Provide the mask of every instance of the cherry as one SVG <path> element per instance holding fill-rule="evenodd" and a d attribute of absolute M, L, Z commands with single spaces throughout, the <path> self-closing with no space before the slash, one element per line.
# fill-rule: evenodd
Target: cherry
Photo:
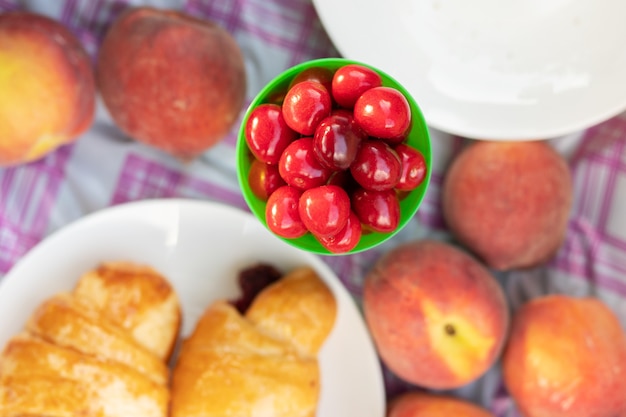
<path fill-rule="evenodd" d="M 312 81 L 303 81 L 296 84 L 287 92 L 282 106 L 283 116 L 288 126 L 303 135 L 312 135 L 320 121 L 330 114 L 332 106 L 331 95 L 322 84 Z"/>
<path fill-rule="evenodd" d="M 331 115 L 336 115 L 350 118 L 354 121 L 353 128 L 356 132 L 358 136 L 364 139 L 368 139 L 368 134 L 364 131 L 356 121 L 354 118 L 353 112 L 350 110 L 345 109 L 341 108 L 336 108 L 331 111 Z"/>
<path fill-rule="evenodd" d="M 260 105 L 251 111 L 245 127 L 245 136 L 248 147 L 254 156 L 260 161 L 271 164 L 277 164 L 281 155 L 288 144 L 297 138 L 298 134 L 294 131 L 286 124 L 282 114 L 281 107 L 275 104 L 266 103 Z"/>
<path fill-rule="evenodd" d="M 315 131 L 314 140 L 314 150 L 316 155 L 322 164 L 328 168 L 334 170 L 343 170 L 349 168 L 356 155 L 361 141 L 364 137 L 360 136 L 363 132 L 356 124 L 352 116 L 339 113 L 335 113 L 322 120 Z"/>
<path fill-rule="evenodd" d="M 299 212 L 299 202 L 302 191 L 290 186 L 281 186 L 269 196 L 266 206 L 265 216 L 267 225 L 270 230 L 277 235 L 288 239 L 300 237 L 307 233 L 307 229 L 300 217 Z"/>
<path fill-rule="evenodd" d="M 395 151 L 383 141 L 374 139 L 369 139 L 362 142 L 360 147 L 354 160 L 350 167 L 350 171 L 355 181 L 364 188 L 374 190 L 383 190 L 392 189 L 397 183 L 400 177 L 401 169 L 401 162 L 399 157 Z"/>
<path fill-rule="evenodd" d="M 372 88 L 364 92 L 357 100 L 354 107 L 354 116 L 356 121 L 368 135 L 385 139 L 391 139 L 393 143 L 397 143 L 404 139 L 410 128 L 411 124 L 411 112 L 409 104 L 405 97 L 401 92 L 394 88 L 381 86 Z"/>
<path fill-rule="evenodd" d="M 334 76 L 334 72 L 327 68 L 321 67 L 312 67 L 304 70 L 299 73 L 294 77 L 290 83 L 289 88 L 290 89 L 296 84 L 303 81 L 314 81 L 319 83 L 323 85 L 329 93 L 331 92 L 333 76 Z"/>
<path fill-rule="evenodd" d="M 250 188 L 254 195 L 263 200 L 267 200 L 269 196 L 278 188 L 286 184 L 280 175 L 277 165 L 267 164 L 255 159 L 251 164 L 248 176 L 248 181 Z"/>
<path fill-rule="evenodd" d="M 423 154 L 416 149 L 404 144 L 399 144 L 394 149 L 400 158 L 401 162 L 402 168 L 399 180 L 395 187 L 398 191 L 409 191 L 414 189 L 422 183 L 426 175 L 426 163 Z"/>
<path fill-rule="evenodd" d="M 371 88 L 381 86 L 382 82 L 380 75 L 372 69 L 356 64 L 349 64 L 340 68 L 336 71 L 332 81 L 332 95 L 335 101 L 342 107 L 352 109 L 360 96 L 366 91 Z"/>
<path fill-rule="evenodd" d="M 400 212 L 400 207 L 398 199 L 394 190 L 375 191 L 361 188 L 357 190 L 353 193 L 351 198 L 352 208 L 362 224 L 378 232 L 386 233 L 394 231 L 399 226 Z"/>
<path fill-rule="evenodd" d="M 313 148 L 313 139 L 309 137 L 305 137 L 296 140 L 289 144 L 283 152 L 278 165 L 280 174 L 287 184 L 294 186 L 303 190 L 318 186 L 325 184 L 330 176 L 331 171 L 322 165 L 315 155 Z"/>
<path fill-rule="evenodd" d="M 327 237 L 317 237 L 317 240 L 328 250 L 333 253 L 345 253 L 354 249 L 360 240 L 362 233 L 362 227 L 360 222 L 355 213 L 351 211 L 345 226 L 340 232 L 335 235 Z"/>
<path fill-rule="evenodd" d="M 348 220 L 350 213 L 350 199 L 347 193 L 339 187 L 331 185 L 326 185 L 309 189 L 303 192 L 299 204 L 299 211 L 300 217 L 307 228 L 314 236 L 321 237 L 327 237 L 338 234 L 345 226 Z"/>

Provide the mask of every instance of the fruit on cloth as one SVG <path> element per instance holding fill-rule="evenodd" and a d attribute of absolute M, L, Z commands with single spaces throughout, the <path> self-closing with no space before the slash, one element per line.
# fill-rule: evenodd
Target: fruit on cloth
<path fill-rule="evenodd" d="M 510 335 L 502 360 L 504 382 L 519 409 L 525 417 L 611 417 L 626 415 L 626 336 L 615 314 L 597 298 L 578 298 L 566 295 L 549 295 L 533 299 L 522 306 L 513 316 Z"/>
<path fill-rule="evenodd" d="M 508 307 L 502 290 L 498 283 L 483 265 L 466 253 L 444 242 L 423 240 L 404 243 L 392 249 L 379 258 L 365 277 L 363 299 L 365 318 L 380 356 L 389 369 L 401 378 L 413 384 L 432 389 L 449 389 L 463 386 L 483 375 L 498 359 L 506 338 L 509 320 Z"/>
<path fill-rule="evenodd" d="M 86 130 L 90 127 L 94 117 L 95 86 L 91 61 L 79 40 L 61 23 L 44 16 L 29 12 L 11 12 L 0 15 L 0 166 L 10 166 L 37 160 L 62 145 L 72 143 Z"/>
<path fill-rule="evenodd" d="M 571 175 L 566 162 L 554 149 L 544 142 L 503 142 L 477 141 L 466 148 L 453 160 L 444 180 L 442 195 L 442 209 L 445 220 L 450 230 L 457 239 L 481 258 L 488 266 L 498 270 L 505 270 L 536 266 L 550 259 L 560 247 L 563 241 L 571 206 L 573 193 Z"/>
<path fill-rule="evenodd" d="M 464 417 L 493 417 L 493 414 L 484 409 L 465 400 L 448 395 L 441 395 L 430 393 L 413 391 L 402 394 L 391 401 L 388 407 L 387 417 L 449 417 L 453 416 Z"/>
<path fill-rule="evenodd" d="M 235 39 L 224 29 L 215 23 L 186 15 L 181 12 L 139 6 L 124 12 L 108 29 L 99 52 L 96 76 L 103 100 L 115 123 L 130 137 L 184 159 L 192 159 L 222 140 L 234 125 L 242 109 L 246 88 L 246 75 L 242 53 Z"/>
<path fill-rule="evenodd" d="M 251 109 L 242 127 L 243 137 L 249 151 L 250 164 L 248 185 L 254 196 L 265 202 L 265 217 L 273 223 L 267 225 L 275 234 L 288 239 L 302 237 L 302 229 L 290 226 L 303 223 L 306 227 L 304 234 L 310 232 L 322 246 L 332 253 L 345 253 L 354 249 L 365 232 L 391 233 L 397 230 L 401 220 L 401 200 L 422 184 L 427 176 L 428 169 L 424 155 L 407 141 L 411 124 L 411 110 L 407 98 L 396 88 L 382 86 L 381 76 L 374 70 L 358 64 L 348 64 L 335 69 L 313 66 L 300 71 L 268 93 L 265 99 Z M 300 215 L 306 217 L 299 220 L 291 209 L 296 190 L 282 191 L 290 200 L 283 205 L 273 197 L 266 179 L 276 164 L 281 178 L 288 186 L 298 189 L 306 202 L 300 201 Z M 370 91 L 377 90 L 362 102 L 363 126 L 357 119 L 357 102 Z M 288 213 L 290 227 L 278 226 L 283 217 L 280 213 Z M 344 189 L 339 200 L 327 196 L 340 194 L 326 192 L 335 188 Z M 338 216 L 339 222 L 330 221 L 332 216 Z M 324 195 L 334 202 L 329 204 L 326 198 L 316 198 Z M 269 167 L 263 171 L 258 164 L 264 164 Z"/>

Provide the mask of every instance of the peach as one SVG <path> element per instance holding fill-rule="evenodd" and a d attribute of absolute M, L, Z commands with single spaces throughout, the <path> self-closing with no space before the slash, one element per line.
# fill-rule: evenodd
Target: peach
<path fill-rule="evenodd" d="M 566 161 L 551 147 L 543 141 L 525 142 L 501 142 L 477 141 L 465 149 L 452 162 L 445 177 L 442 192 L 442 211 L 448 227 L 457 240 L 472 251 L 490 267 L 499 270 L 537 266 L 552 258 L 563 242 L 572 201 L 572 179 Z"/>
<path fill-rule="evenodd" d="M 221 140 L 234 125 L 242 109 L 246 88 L 246 75 L 242 53 L 235 39 L 223 28 L 212 22 L 192 17 L 181 12 L 145 7 L 127 9 L 108 29 L 100 49 L 96 69 L 97 82 L 104 102 L 116 125 L 130 137 L 184 159 L 194 158 Z"/>
<path fill-rule="evenodd" d="M 504 382 L 510 394 L 525 417 L 614 417 L 626 415 L 626 336 L 615 314 L 599 300 L 594 298 L 580 298 L 564 295 L 550 295 L 533 299 L 522 306 L 515 314 L 512 322 L 511 333 L 502 360 Z"/>
<path fill-rule="evenodd" d="M 430 393 L 413 391 L 414 392 L 407 392 L 393 399 L 389 404 L 387 412 L 387 417 L 449 417 L 453 416 L 462 417 L 493 417 L 493 414 L 482 408 L 468 401 L 448 395 L 442 395 Z"/>
<path fill-rule="evenodd" d="M 499 284 L 486 268 L 470 255 L 447 243 L 425 240 L 405 243 L 395 247 L 379 258 L 365 277 L 363 299 L 363 308 L 367 324 L 381 358 L 391 371 L 404 380 L 423 387 L 435 389 L 448 389 L 463 386 L 483 375 L 495 362 L 499 356 L 507 334 L 509 315 L 505 296 Z"/>
<path fill-rule="evenodd" d="M 37 160 L 62 145 L 74 142 L 92 124 L 95 108 L 95 86 L 91 61 L 79 40 L 59 22 L 31 12 L 11 12 L 0 15 L 0 166 L 10 166 Z"/>

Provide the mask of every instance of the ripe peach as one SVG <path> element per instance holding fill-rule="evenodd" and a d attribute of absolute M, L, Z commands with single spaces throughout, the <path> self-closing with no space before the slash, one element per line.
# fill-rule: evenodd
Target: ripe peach
<path fill-rule="evenodd" d="M 405 393 L 395 398 L 390 402 L 387 413 L 387 417 L 448 417 L 452 416 L 465 417 L 493 417 L 493 414 L 484 409 L 465 400 L 448 395 L 441 395 L 423 392 L 414 391 Z"/>
<path fill-rule="evenodd" d="M 442 208 L 444 217 L 451 232 L 458 240 L 479 257 L 490 267 L 501 270 L 536 266 L 550 259 L 560 247 L 563 241 L 572 201 L 572 180 L 566 161 L 545 142 L 500 142 L 478 141 L 464 150 L 451 164 L 444 180 L 442 192 Z"/>
<path fill-rule="evenodd" d="M 29 12 L 11 12 L 0 15 L 0 166 L 10 166 L 39 159 L 61 145 L 73 142 L 82 133 L 89 128 L 93 120 L 95 105 L 95 86 L 90 58 L 79 41 L 71 32 L 60 23 L 44 16 Z"/>
<path fill-rule="evenodd" d="M 502 362 L 504 382 L 524 417 L 614 417 L 626 414 L 626 336 L 615 314 L 597 298 L 579 298 L 563 295 L 551 295 L 534 299 L 526 303 L 515 313 L 512 323 L 510 338 L 505 349 Z"/>
<path fill-rule="evenodd" d="M 180 12 L 139 6 L 124 12 L 107 31 L 99 52 L 96 75 L 102 98 L 111 116 L 120 129 L 132 138 L 163 150 L 183 159 L 191 159 L 220 141 L 234 125 L 242 109 L 246 88 L 246 76 L 242 53 L 236 41 L 226 30 L 214 23 L 189 16 Z"/>
<path fill-rule="evenodd" d="M 365 277 L 363 300 L 365 318 L 380 356 L 389 369 L 408 382 L 432 389 L 446 389 L 460 387 L 483 375 L 496 361 L 506 338 L 509 316 L 504 294 L 498 283 L 482 264 L 466 253 L 446 243 L 425 240 L 405 243 L 393 248 L 379 259 Z"/>

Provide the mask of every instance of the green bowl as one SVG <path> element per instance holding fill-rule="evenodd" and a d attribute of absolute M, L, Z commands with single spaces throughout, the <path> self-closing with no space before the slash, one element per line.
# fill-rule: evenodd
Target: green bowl
<path fill-rule="evenodd" d="M 245 126 L 252 110 L 259 105 L 270 102 L 272 98 L 285 92 L 293 78 L 303 70 L 314 67 L 323 67 L 333 71 L 348 64 L 358 64 L 372 69 L 381 75 L 383 86 L 394 87 L 404 94 L 410 104 L 412 115 L 412 127 L 407 139 L 406 143 L 420 151 L 424 156 L 427 166 L 427 172 L 426 177 L 420 186 L 404 195 L 400 201 L 400 219 L 398 228 L 391 233 L 364 232 L 357 246 L 351 251 L 338 254 L 329 251 L 320 244 L 311 233 L 295 239 L 280 238 L 289 244 L 302 250 L 322 255 L 344 255 L 358 253 L 372 248 L 388 240 L 404 227 L 413 217 L 417 211 L 424 197 L 431 178 L 431 143 L 428 129 L 422 113 L 414 99 L 403 86 L 387 74 L 369 65 L 356 61 L 340 58 L 323 58 L 304 62 L 288 69 L 273 79 L 262 89 L 251 103 L 245 114 L 239 131 L 236 151 L 237 155 L 237 172 L 239 184 L 245 200 L 251 211 L 266 228 L 265 214 L 266 202 L 254 195 L 250 188 L 247 180 L 251 164 L 254 158 L 247 145 L 245 137 Z"/>

